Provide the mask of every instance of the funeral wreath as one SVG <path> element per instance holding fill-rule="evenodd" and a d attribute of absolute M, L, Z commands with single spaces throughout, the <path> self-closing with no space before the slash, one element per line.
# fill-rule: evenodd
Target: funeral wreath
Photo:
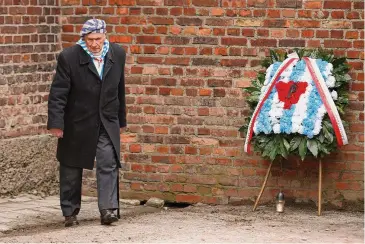
<path fill-rule="evenodd" d="M 345 57 L 336 57 L 332 52 L 319 49 L 314 50 L 296 49 L 291 53 L 270 50 L 270 57 L 263 60 L 262 65 L 266 70 L 258 73 L 257 78 L 252 81 L 250 87 L 244 88 L 246 101 L 248 102 L 251 112 L 251 116 L 247 117 L 244 124 L 239 130 L 246 133 L 245 151 L 250 153 L 251 147 L 263 157 L 272 161 L 279 158 L 286 158 L 290 155 L 299 156 L 303 161 L 307 156 L 323 157 L 334 151 L 339 147 L 348 143 L 343 120 L 348 102 L 349 68 Z"/>

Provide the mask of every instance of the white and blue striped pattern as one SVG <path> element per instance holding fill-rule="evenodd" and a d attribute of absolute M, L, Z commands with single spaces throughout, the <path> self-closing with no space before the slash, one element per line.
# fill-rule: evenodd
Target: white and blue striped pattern
<path fill-rule="evenodd" d="M 106 33 L 106 24 L 104 20 L 96 19 L 91 19 L 87 21 L 86 21 L 83 26 L 80 32 L 80 36 L 82 37 L 90 33 Z"/>
<path fill-rule="evenodd" d="M 103 61 L 104 64 L 105 57 L 109 49 L 109 44 L 110 44 L 108 40 L 106 38 L 103 45 L 103 49 L 101 53 L 101 55 L 96 57 L 94 54 L 89 51 L 84 40 L 82 38 L 76 43 L 81 46 L 86 53 L 94 60 L 96 58 L 101 58 Z M 103 73 L 103 65 L 100 67 L 102 67 L 101 70 L 98 70 L 100 78 L 102 79 Z"/>

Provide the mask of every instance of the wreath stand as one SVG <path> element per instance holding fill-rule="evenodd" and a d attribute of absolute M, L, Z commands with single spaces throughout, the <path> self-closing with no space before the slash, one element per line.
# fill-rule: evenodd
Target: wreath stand
<path fill-rule="evenodd" d="M 318 188 L 318 216 L 321 216 L 321 212 L 322 196 L 322 161 L 320 158 L 319 163 L 319 178 L 318 183 L 319 181 Z M 255 202 L 253 209 L 253 211 L 255 211 L 258 205 L 260 199 L 266 186 L 267 181 L 272 167 L 273 161 L 271 161 L 271 162 L 268 169 L 263 183 L 259 194 L 258 197 Z"/>

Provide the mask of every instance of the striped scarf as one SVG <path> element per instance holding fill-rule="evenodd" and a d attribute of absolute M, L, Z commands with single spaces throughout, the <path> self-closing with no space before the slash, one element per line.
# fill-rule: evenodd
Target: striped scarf
<path fill-rule="evenodd" d="M 100 55 L 95 55 L 88 50 L 85 42 L 81 37 L 80 40 L 76 43 L 81 46 L 86 53 L 94 60 L 99 64 L 99 67 L 96 67 L 99 73 L 100 78 L 102 79 L 103 73 L 103 65 L 105 58 L 106 55 L 109 49 L 109 41 L 106 39 L 105 39 L 102 51 Z"/>

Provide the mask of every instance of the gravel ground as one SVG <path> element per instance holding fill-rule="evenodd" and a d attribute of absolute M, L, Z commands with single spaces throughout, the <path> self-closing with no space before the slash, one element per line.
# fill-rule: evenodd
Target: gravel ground
<path fill-rule="evenodd" d="M 99 220 L 85 221 L 78 226 L 65 229 L 60 222 L 53 225 L 41 226 L 31 229 L 13 231 L 0 238 L 0 242 L 23 242 L 30 243 L 49 242 L 88 243 L 92 242 L 125 243 L 249 243 L 364 243 L 364 220 L 362 212 L 351 212 L 323 211 L 322 216 L 317 216 L 316 209 L 310 208 L 286 207 L 285 212 L 280 214 L 275 212 L 274 206 L 261 206 L 254 213 L 251 206 L 216 206 L 201 205 L 182 208 L 170 208 L 153 213 L 128 216 L 118 222 L 113 226 L 100 226 Z"/>

